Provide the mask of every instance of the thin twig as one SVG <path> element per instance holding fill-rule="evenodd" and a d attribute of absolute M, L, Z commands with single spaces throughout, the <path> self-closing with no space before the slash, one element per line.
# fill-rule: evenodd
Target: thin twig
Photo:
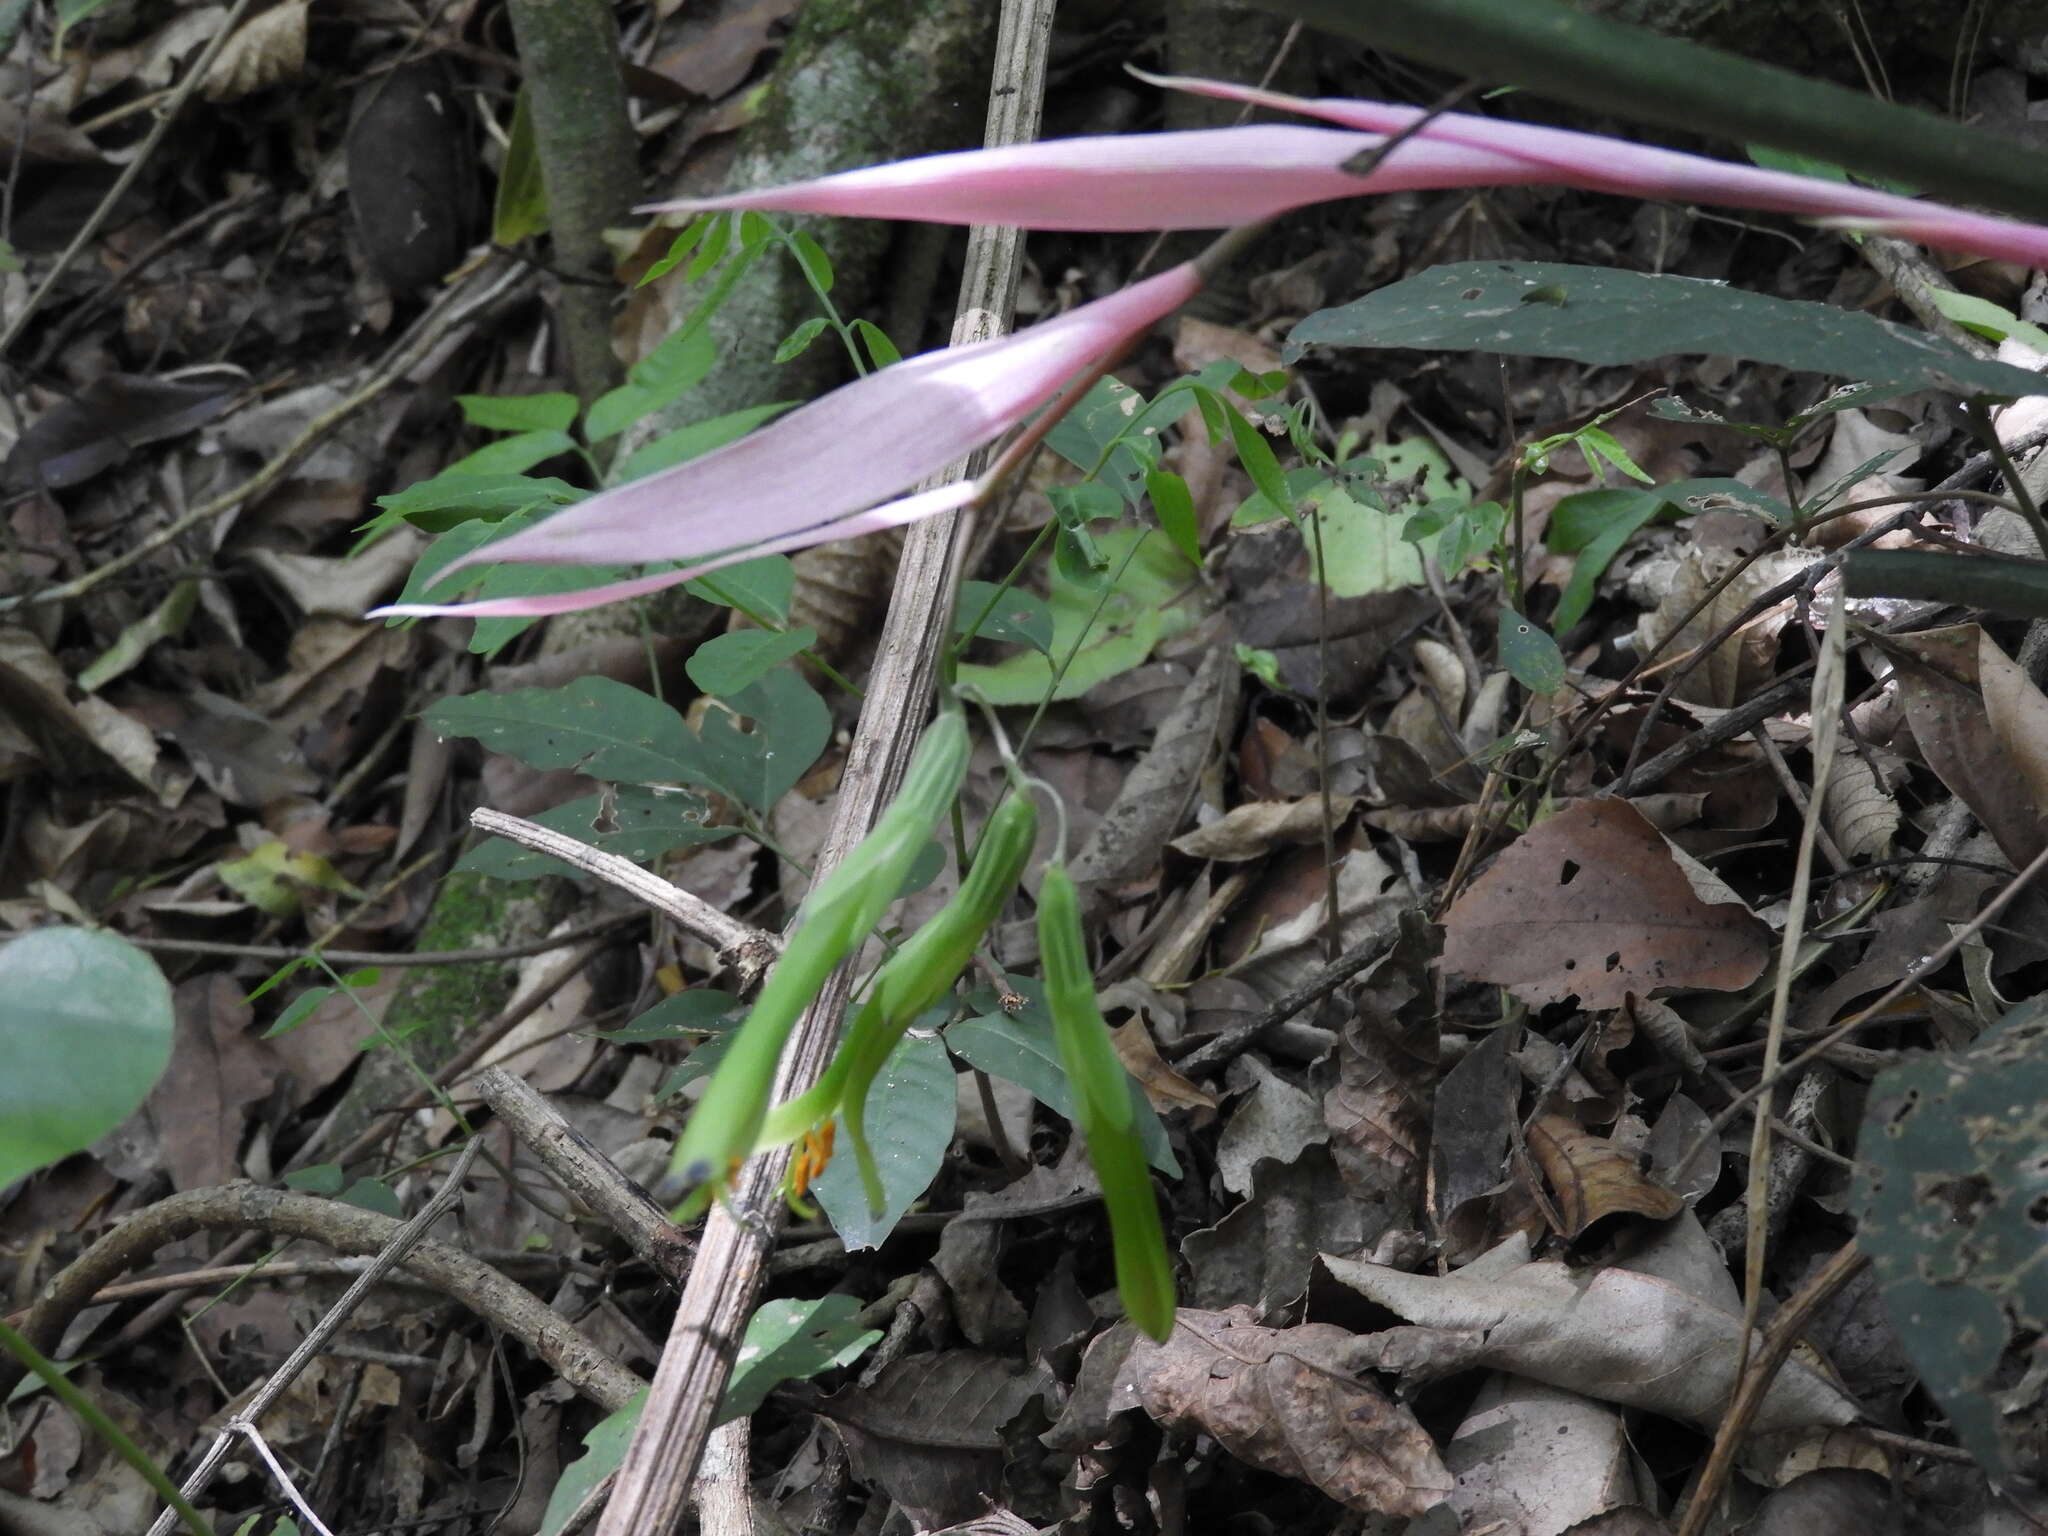
<path fill-rule="evenodd" d="M 461 1199 L 465 1179 L 483 1144 L 474 1138 L 463 1149 L 443 1185 L 418 1213 L 396 1229 L 377 1253 L 372 1263 L 357 1277 L 279 1367 L 225 1425 L 180 1490 L 189 1502 L 201 1496 L 240 1431 L 262 1444 L 256 1430 L 264 1414 L 287 1391 L 383 1276 L 402 1262 L 414 1246 Z M 150 1527 L 148 1536 L 168 1536 L 178 1513 L 167 1507 Z"/>
<path fill-rule="evenodd" d="M 1719 1425 L 1710 1455 L 1696 1484 L 1677 1536 L 1701 1536 L 1711 1521 L 1736 1454 L 1771 1385 L 1813 1314 L 1859 1273 L 1869 1261 L 1851 1241 L 1838 1250 L 1775 1315 L 1754 1358 L 1750 1359 Z M 1749 1334 L 1746 1327 L 1743 1346 L 1746 1354 Z"/>
<path fill-rule="evenodd" d="M 469 817 L 473 826 L 559 860 L 630 895 L 668 916 L 687 932 L 707 942 L 722 957 L 743 957 L 757 972 L 767 969 L 780 953 L 781 943 L 774 935 L 732 917 L 685 890 L 621 856 L 605 852 L 531 821 L 487 808 L 478 808 Z"/>
<path fill-rule="evenodd" d="M 140 936 L 127 936 L 137 947 L 155 952 L 263 960 L 268 963 L 282 963 L 311 956 L 337 965 L 400 968 L 488 963 L 533 957 L 613 934 L 623 928 L 645 920 L 644 911 L 620 912 L 604 919 L 543 938 L 504 946 L 442 951 L 396 952 L 314 949 Z"/>
<path fill-rule="evenodd" d="M 240 1183 L 175 1194 L 132 1215 L 94 1243 L 47 1284 L 19 1331 L 46 1354 L 57 1346 L 70 1323 L 103 1287 L 166 1245 L 204 1231 L 256 1231 L 317 1241 L 340 1253 L 377 1254 L 402 1224 L 390 1217 L 320 1197 Z M 642 1388 L 642 1381 L 525 1289 L 454 1245 L 425 1238 L 414 1247 L 401 1266 L 418 1279 L 469 1308 L 490 1325 L 512 1335 L 574 1389 L 607 1412 L 618 1410 Z M 0 1401 L 22 1374 L 9 1362 L 0 1362 Z"/>

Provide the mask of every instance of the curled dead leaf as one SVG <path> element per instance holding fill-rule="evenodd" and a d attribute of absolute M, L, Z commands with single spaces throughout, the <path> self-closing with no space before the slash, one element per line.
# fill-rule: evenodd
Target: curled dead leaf
<path fill-rule="evenodd" d="M 1565 1224 L 1561 1236 L 1576 1241 L 1589 1227 L 1609 1217 L 1636 1215 L 1655 1221 L 1668 1220 L 1684 1208 L 1683 1198 L 1644 1175 L 1635 1156 L 1562 1115 L 1544 1114 L 1530 1128 L 1527 1142 Z"/>

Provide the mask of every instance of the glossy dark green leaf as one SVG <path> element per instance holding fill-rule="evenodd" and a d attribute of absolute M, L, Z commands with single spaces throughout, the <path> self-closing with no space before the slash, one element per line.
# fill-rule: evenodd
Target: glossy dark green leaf
<path fill-rule="evenodd" d="M 719 696 L 735 695 L 767 675 L 770 671 L 816 644 L 817 633 L 806 626 L 782 632 L 762 629 L 742 629 L 709 638 L 697 647 L 686 663 L 686 672 L 703 692 Z"/>
<path fill-rule="evenodd" d="M 1283 354 L 1291 363 L 1310 345 L 1476 351 L 1563 358 L 1602 366 L 1635 363 L 1674 353 L 1701 353 L 1742 358 L 1904 390 L 1933 389 L 1960 395 L 2020 395 L 2039 391 L 2039 376 L 2002 363 L 1977 359 L 1927 333 L 1826 304 L 1779 299 L 1693 278 L 1552 263 L 1479 261 L 1433 268 L 1339 307 L 1313 313 L 1294 328 Z M 1563 289 L 1565 303 L 1524 305 L 1522 294 L 1546 285 Z"/>
<path fill-rule="evenodd" d="M 1996 555 L 1965 556 L 1922 551 L 1866 549 L 1851 551 L 1845 558 L 1842 572 L 1846 590 L 1850 596 L 1908 598 L 1943 602 L 2032 619 L 2048 617 L 2048 563 Z"/>

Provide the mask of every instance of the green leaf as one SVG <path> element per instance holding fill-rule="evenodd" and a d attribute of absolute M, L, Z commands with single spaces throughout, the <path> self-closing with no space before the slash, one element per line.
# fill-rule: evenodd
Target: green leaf
<path fill-rule="evenodd" d="M 429 532 L 444 532 L 468 521 L 567 505 L 582 499 L 588 494 L 555 477 L 540 478 L 519 474 L 469 475 L 443 471 L 400 492 L 376 498 L 384 513 L 363 526 L 366 532 L 388 526 L 402 518 Z"/>
<path fill-rule="evenodd" d="M 692 322 L 680 328 L 662 341 L 629 371 L 629 381 L 652 394 L 655 409 L 669 404 L 702 380 L 716 361 L 716 346 L 709 329 L 693 315 Z"/>
<path fill-rule="evenodd" d="M 850 1364 L 883 1336 L 878 1330 L 862 1329 L 856 1320 L 862 1304 L 857 1297 L 841 1292 L 813 1300 L 772 1300 L 762 1304 L 749 1321 L 715 1422 L 720 1424 L 751 1415 L 762 1405 L 771 1389 L 784 1381 L 809 1379 L 829 1369 Z"/>
<path fill-rule="evenodd" d="M 336 1195 L 344 1188 L 346 1181 L 344 1170 L 337 1163 L 321 1163 L 286 1172 L 281 1179 L 286 1187 L 308 1193 L 326 1196 Z"/>
<path fill-rule="evenodd" d="M 598 397 L 591 405 L 585 419 L 584 433 L 591 444 L 601 443 L 617 435 L 655 409 L 656 403 L 651 391 L 629 382 L 617 386 Z"/>
<path fill-rule="evenodd" d="M 0 952 L 0 1063 L 0 1189 L 31 1172 L 91 1146 L 140 1107 L 169 1063 L 175 1027 L 170 989 L 156 963 L 140 949 L 107 931 L 51 926 L 15 937 Z"/>
<path fill-rule="evenodd" d="M 523 85 L 518 90 L 494 200 L 492 237 L 495 245 L 515 246 L 523 239 L 544 233 L 549 222 L 545 191 L 535 141 L 529 89 Z"/>
<path fill-rule="evenodd" d="M 1075 1112 L 1072 1093 L 1057 1047 L 1052 1022 L 1043 1002 L 1042 983 L 1035 978 L 1008 977 L 1011 992 L 1026 999 L 1024 1008 L 1013 1015 L 996 1006 L 994 992 L 980 988 L 969 998 L 969 1006 L 981 1010 L 975 1016 L 955 1022 L 945 1031 L 948 1048 L 971 1066 L 1022 1087 L 1055 1112 L 1072 1121 Z M 1176 1179 L 1181 1171 L 1161 1121 L 1134 1079 L 1130 1082 L 1135 1124 L 1150 1164 Z"/>
<path fill-rule="evenodd" d="M 293 1001 L 264 1033 L 262 1038 L 268 1039 L 287 1033 L 303 1024 L 330 998 L 338 995 L 342 989 L 330 986 L 318 986 L 310 989 Z"/>
<path fill-rule="evenodd" d="M 1142 664 L 1158 644 L 1191 626 L 1200 615 L 1191 599 L 1198 591 L 1198 572 L 1161 532 L 1125 525 L 1096 536 L 1111 571 L 1123 574 L 1104 599 L 1099 585 L 1089 585 L 1055 563 L 1047 605 L 1053 629 L 1047 655 L 1023 653 L 992 664 L 962 664 L 957 681 L 994 705 L 1035 705 L 1053 684 L 1053 658 L 1064 658 L 1086 636 L 1052 696 L 1058 701 L 1079 697 L 1100 682 Z M 1101 603 L 1100 622 L 1090 624 Z"/>
<path fill-rule="evenodd" d="M 651 439 L 615 465 L 608 479 L 610 484 L 624 484 L 661 471 L 733 442 L 792 408 L 794 402 L 776 402 L 733 412 L 671 431 Z"/>
<path fill-rule="evenodd" d="M 1599 575 L 1632 535 L 1671 504 L 1661 491 L 1610 490 L 1602 489 L 1566 497 L 1554 508 L 1546 539 L 1553 549 L 1579 555 L 1551 622 L 1556 631 L 1563 634 L 1581 619 L 1591 604 Z"/>
<path fill-rule="evenodd" d="M 545 460 L 574 451 L 577 445 L 567 432 L 559 430 L 529 430 L 484 446 L 450 465 L 443 473 L 448 475 L 485 476 L 519 475 Z"/>
<path fill-rule="evenodd" d="M 366 1176 L 357 1179 L 335 1196 L 340 1202 L 396 1219 L 403 1218 L 403 1208 L 396 1194 L 389 1185 L 378 1179 Z"/>
<path fill-rule="evenodd" d="M 955 615 L 956 632 L 965 635 L 972 624 L 974 637 L 1023 645 L 1049 657 L 1053 630 L 1053 620 L 1044 600 L 1033 593 L 1012 586 L 1006 589 L 988 582 L 972 581 L 962 583 Z"/>
<path fill-rule="evenodd" d="M 673 848 L 713 842 L 735 835 L 737 828 L 704 825 L 707 808 L 699 796 L 689 793 L 627 784 L 565 803 L 533 818 L 537 824 L 573 837 L 603 851 L 647 865 Z M 591 877 L 558 859 L 495 836 L 462 855 L 456 869 L 512 881 L 553 875 L 585 880 Z"/>
<path fill-rule="evenodd" d="M 942 1165 L 954 1133 L 957 1102 L 954 1075 L 945 1046 L 934 1036 L 908 1033 L 900 1040 L 870 1088 L 866 1109 L 866 1126 L 885 1194 L 885 1209 L 879 1218 L 871 1217 L 850 1141 L 842 1120 L 835 1138 L 835 1155 L 810 1188 L 849 1252 L 879 1246 L 913 1202 L 928 1189 Z"/>
<path fill-rule="evenodd" d="M 828 322 L 822 317 L 814 317 L 803 322 L 784 339 L 774 352 L 772 361 L 777 364 L 790 362 L 802 354 L 825 328 Z"/>
<path fill-rule="evenodd" d="M 776 667 L 791 660 L 816 643 L 816 632 L 806 626 L 784 632 L 749 628 L 715 636 L 702 643 L 686 662 L 686 672 L 703 692 L 720 696 L 735 695 L 761 679 Z"/>
<path fill-rule="evenodd" d="M 573 393 L 549 392 L 522 396 L 463 395 L 456 397 L 465 419 L 471 425 L 490 430 L 517 432 L 536 431 L 566 432 L 574 421 L 580 403 Z"/>
<path fill-rule="evenodd" d="M 1290 692 L 1280 677 L 1278 658 L 1272 651 L 1253 647 L 1238 641 L 1234 646 L 1234 656 L 1241 666 L 1268 688 L 1276 692 Z"/>
<path fill-rule="evenodd" d="M 1225 396 L 1217 395 L 1214 401 L 1222 412 L 1237 457 L 1257 490 L 1271 503 L 1291 515 L 1295 510 L 1288 500 L 1288 487 L 1270 443 Z"/>
<path fill-rule="evenodd" d="M 600 1421 L 584 1435 L 582 1454 L 563 1469 L 547 1502 L 539 1536 L 559 1536 L 582 1502 L 608 1477 L 621 1466 L 649 1394 L 644 1388 L 622 1407 Z"/>
<path fill-rule="evenodd" d="M 820 243 L 808 231 L 798 230 L 790 235 L 790 250 L 802 268 L 809 282 L 821 293 L 829 293 L 833 285 L 834 275 L 830 260 Z"/>
<path fill-rule="evenodd" d="M 2038 352 L 2048 354 L 2048 331 L 2019 319 L 2009 311 L 1987 300 L 1951 289 L 1929 288 L 1929 295 L 1939 312 L 1949 319 L 1993 341 L 2001 341 L 2010 336 Z"/>
<path fill-rule="evenodd" d="M 1232 515 L 1231 523 L 1234 528 L 1258 526 L 1284 517 L 1292 517 L 1294 507 L 1300 499 L 1332 483 L 1329 471 L 1319 466 L 1309 465 L 1286 471 L 1282 479 L 1286 495 L 1282 502 L 1276 504 L 1264 494 L 1256 491 L 1242 502 Z"/>
<path fill-rule="evenodd" d="M 1925 333 L 1824 304 L 1773 298 L 1698 279 L 1551 263 L 1489 262 L 1441 266 L 1376 290 L 1353 303 L 1311 314 L 1293 329 L 1283 355 L 1291 363 L 1310 345 L 1481 351 L 1619 366 L 1674 353 L 1703 353 L 1751 359 L 1791 369 L 1843 376 L 1897 391 L 1935 389 L 1958 394 L 2021 395 L 2040 390 L 2039 376 L 2008 365 L 1977 359 Z M 1522 304 L 1522 294 L 1547 285 L 1564 290 L 1564 304 Z"/>
<path fill-rule="evenodd" d="M 708 224 L 702 243 L 685 272 L 685 281 L 693 284 L 703 278 L 725 255 L 729 247 L 736 219 L 729 213 L 715 213 L 707 216 Z"/>
<path fill-rule="evenodd" d="M 1498 646 L 1499 660 L 1507 671 L 1533 693 L 1546 696 L 1563 686 L 1567 673 L 1564 659 L 1555 639 L 1539 625 L 1503 605 L 1499 613 Z"/>
<path fill-rule="evenodd" d="M 1148 463 L 1124 439 L 1145 408 L 1144 396 L 1107 374 L 1094 383 L 1078 403 L 1046 434 L 1045 445 L 1087 474 L 1096 474 L 1135 509 L 1144 494 L 1147 472 L 1156 464 L 1156 450 Z"/>
<path fill-rule="evenodd" d="M 1184 478 L 1174 472 L 1153 470 L 1146 475 L 1146 489 L 1160 527 L 1174 543 L 1175 547 L 1193 564 L 1201 562 L 1200 533 L 1191 494 Z"/>
<path fill-rule="evenodd" d="M 1644 484 L 1654 484 L 1654 478 L 1634 462 L 1618 440 L 1600 427 L 1588 426 L 1573 434 L 1573 441 L 1577 443 L 1588 462 L 1588 467 L 1597 472 L 1603 460 L 1630 478 Z"/>
<path fill-rule="evenodd" d="M 423 723 L 439 734 L 472 737 L 493 751 L 509 754 L 537 770 L 569 768 L 620 783 L 664 783 L 687 777 L 686 768 L 696 757 L 688 728 L 679 712 L 643 691 L 600 676 L 584 676 L 561 688 L 484 692 L 441 700 L 423 713 Z"/>
<path fill-rule="evenodd" d="M 795 579 L 793 563 L 784 555 L 768 555 L 737 563 L 686 584 L 686 591 L 706 602 L 737 609 L 778 625 L 787 624 Z"/>
<path fill-rule="evenodd" d="M 875 367 L 885 368 L 903 360 L 900 351 L 881 328 L 864 319 L 857 319 L 852 322 L 852 327 L 864 344 Z"/>
<path fill-rule="evenodd" d="M 1321 561 L 1316 560 L 1318 541 L 1313 529 L 1306 539 L 1314 574 L 1338 597 L 1353 597 L 1422 585 L 1425 544 L 1405 538 L 1406 518 L 1356 498 L 1334 482 L 1308 493 L 1304 500 L 1315 509 L 1320 522 Z"/>
<path fill-rule="evenodd" d="M 2048 617 L 2048 563 L 1996 555 L 1961 556 L 1924 551 L 1861 549 L 1847 553 L 1842 569 L 1846 592 L 1853 597 L 1883 596 L 1938 601 L 2028 618 Z"/>
<path fill-rule="evenodd" d="M 599 1033 L 597 1037 L 611 1043 L 640 1043 L 673 1040 L 732 1029 L 744 1018 L 747 1005 L 740 999 L 720 990 L 695 986 L 662 999 L 618 1030 Z"/>
<path fill-rule="evenodd" d="M 114 641 L 99 657 L 79 673 L 75 683 L 81 692 L 91 694 L 139 664 L 157 642 L 180 635 L 196 608 L 200 588 L 194 579 L 178 580 L 148 614 L 124 626 Z"/>
<path fill-rule="evenodd" d="M 641 276 L 635 286 L 643 286 L 662 277 L 692 254 L 714 223 L 723 227 L 726 221 L 721 214 L 704 214 L 691 221 L 672 241 L 668 251 Z"/>

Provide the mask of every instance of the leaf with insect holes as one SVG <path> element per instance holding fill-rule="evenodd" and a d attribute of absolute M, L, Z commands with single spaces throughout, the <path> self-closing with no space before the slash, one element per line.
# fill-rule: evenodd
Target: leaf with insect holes
<path fill-rule="evenodd" d="M 686 767 L 697 755 L 687 726 L 679 712 L 640 690 L 600 676 L 584 676 L 561 688 L 485 692 L 441 700 L 423 713 L 423 723 L 440 734 L 476 738 L 490 750 L 510 755 L 539 770 L 572 769 L 619 783 L 664 783 L 687 777 Z"/>
<path fill-rule="evenodd" d="M 1668 986 L 1737 991 L 1756 979 L 1770 954 L 1770 930 L 1716 876 L 1678 850 L 1632 805 L 1616 798 L 1580 800 L 1521 835 L 1459 896 L 1445 915 L 1444 970 L 1504 987 L 1531 1006 L 1543 1006 L 1576 994 L 1585 1009 L 1619 1007 L 1630 992 L 1643 997 Z"/>

